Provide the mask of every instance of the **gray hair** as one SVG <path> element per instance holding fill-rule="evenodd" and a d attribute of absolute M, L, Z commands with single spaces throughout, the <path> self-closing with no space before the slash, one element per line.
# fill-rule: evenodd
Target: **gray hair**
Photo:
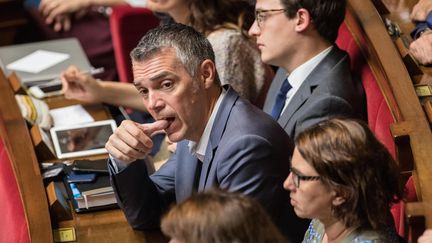
<path fill-rule="evenodd" d="M 172 48 L 176 51 L 176 55 L 178 59 L 183 65 L 189 74 L 194 77 L 197 73 L 197 68 L 204 60 L 208 59 L 215 63 L 215 57 L 213 49 L 206 37 L 191 27 L 178 23 L 174 23 L 161 26 L 151 30 L 144 35 L 135 48 L 131 51 L 130 55 L 133 61 L 140 62 L 152 57 L 164 49 L 168 48 Z"/>

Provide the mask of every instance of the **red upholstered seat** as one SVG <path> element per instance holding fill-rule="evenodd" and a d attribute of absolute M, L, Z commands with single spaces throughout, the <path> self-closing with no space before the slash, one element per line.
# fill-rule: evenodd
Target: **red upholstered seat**
<path fill-rule="evenodd" d="M 359 46 L 349 30 L 345 24 L 342 24 L 339 30 L 339 36 L 336 42 L 340 48 L 348 52 L 351 62 L 351 67 L 355 77 L 361 79 L 365 90 L 367 103 L 367 121 L 370 128 L 375 134 L 379 140 L 383 143 L 394 157 L 396 157 L 396 153 L 394 141 L 390 131 L 390 124 L 394 122 L 392 115 L 380 89 L 372 71 L 365 59 Z M 360 45 L 366 45 L 364 42 Z"/>
<path fill-rule="evenodd" d="M 394 158 L 396 158 L 396 149 L 394 141 L 390 131 L 390 125 L 394 123 L 394 119 L 386 102 L 373 72 L 367 61 L 367 57 L 363 54 L 361 46 L 362 48 L 368 44 L 360 37 L 355 39 L 345 23 L 340 27 L 338 38 L 336 42 L 340 48 L 348 52 L 351 60 L 351 68 L 355 77 L 361 79 L 365 90 L 367 103 L 367 116 L 368 125 L 375 135 L 386 147 Z M 404 203 L 400 202 L 399 204 L 393 206 L 391 211 L 395 222 L 396 229 L 399 235 L 404 236 L 405 229 L 404 218 Z M 417 201 L 413 182 L 411 177 L 406 184 L 406 188 L 409 194 L 406 198 L 406 201 Z"/>
<path fill-rule="evenodd" d="M 128 5 L 121 5 L 113 8 L 113 11 L 110 17 L 110 24 L 112 39 L 118 74 L 121 82 L 133 82 L 133 77 L 131 67 L 131 62 L 129 54 L 132 49 L 136 46 L 143 35 L 149 30 L 159 25 L 159 21 L 148 8 L 135 8 Z"/>
<path fill-rule="evenodd" d="M 0 137 L 0 213 L 2 222 L 0 228 L 0 242 L 3 243 L 25 243 L 30 242 L 27 222 L 25 217 L 24 210 L 18 186 L 10 160 L 2 139 Z"/>

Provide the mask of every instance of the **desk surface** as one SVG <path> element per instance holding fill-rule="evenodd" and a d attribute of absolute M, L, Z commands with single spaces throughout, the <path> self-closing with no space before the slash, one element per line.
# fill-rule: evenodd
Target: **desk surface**
<path fill-rule="evenodd" d="M 89 242 L 87 243 L 100 242 L 103 238 L 103 242 L 148 242 L 150 243 L 167 242 L 169 241 L 162 235 L 160 231 L 156 231 L 152 232 L 148 231 L 144 232 L 138 231 L 134 231 L 128 224 L 121 210 L 117 209 L 118 210 L 111 210 L 80 214 L 74 214 L 74 220 L 64 221 L 59 223 L 58 227 L 74 227 L 76 231 L 77 242 Z"/>

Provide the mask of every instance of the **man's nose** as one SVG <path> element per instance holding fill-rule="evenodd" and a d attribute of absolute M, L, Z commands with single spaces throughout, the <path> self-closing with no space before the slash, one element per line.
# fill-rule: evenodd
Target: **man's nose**
<path fill-rule="evenodd" d="M 259 35 L 260 31 L 260 28 L 258 26 L 257 20 L 255 20 L 250 28 L 248 32 L 248 35 L 252 37 Z"/>
<path fill-rule="evenodd" d="M 148 103 L 148 107 L 147 107 L 149 110 L 158 111 L 164 107 L 164 102 L 159 95 L 155 92 L 149 92 Z"/>

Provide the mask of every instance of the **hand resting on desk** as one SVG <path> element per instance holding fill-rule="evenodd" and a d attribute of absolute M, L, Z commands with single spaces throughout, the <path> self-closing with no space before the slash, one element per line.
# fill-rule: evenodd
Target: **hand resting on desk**
<path fill-rule="evenodd" d="M 140 124 L 129 120 L 124 120 L 121 124 L 110 137 L 105 147 L 111 156 L 126 163 L 130 163 L 138 159 L 142 159 L 151 151 L 153 144 L 151 137 L 156 134 L 162 132 L 160 131 L 168 127 L 168 122 L 165 120 L 160 120 L 153 123 L 144 124 Z"/>

